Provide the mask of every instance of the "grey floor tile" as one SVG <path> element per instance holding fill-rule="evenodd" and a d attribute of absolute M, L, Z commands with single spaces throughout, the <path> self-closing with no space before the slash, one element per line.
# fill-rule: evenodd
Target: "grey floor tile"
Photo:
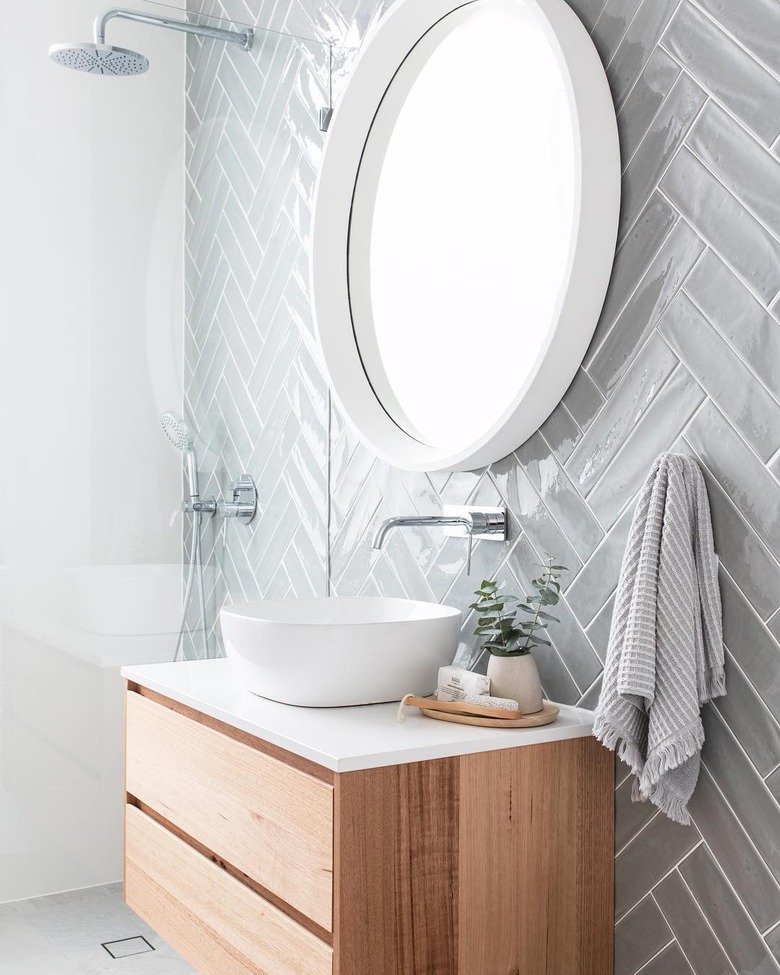
<path fill-rule="evenodd" d="M 766 470 L 752 451 L 743 443 L 723 416 L 712 403 L 707 403 L 690 425 L 685 437 L 746 519 L 772 551 L 780 553 L 780 485 Z"/>
<path fill-rule="evenodd" d="M 706 392 L 763 460 L 771 458 L 780 446 L 780 406 L 754 374 L 734 353 L 732 348 L 685 294 L 680 294 L 673 301 L 659 326 L 659 331 Z"/>
<path fill-rule="evenodd" d="M 689 809 L 710 850 L 733 888 L 740 892 L 743 904 L 760 930 L 765 930 L 780 919 L 780 888 L 716 786 L 707 769 L 702 769 Z"/>
<path fill-rule="evenodd" d="M 663 49 L 657 48 L 652 54 L 629 96 L 624 103 L 618 116 L 621 153 L 624 168 L 628 165 L 670 90 L 679 76 L 681 68 Z"/>
<path fill-rule="evenodd" d="M 699 158 L 763 224 L 771 230 L 775 236 L 780 236 L 780 161 L 742 128 L 733 117 L 712 101 L 705 108 L 687 139 L 687 145 Z"/>
<path fill-rule="evenodd" d="M 686 282 L 685 289 L 697 305 L 775 397 L 780 395 L 780 326 L 775 317 L 768 313 L 736 276 L 712 251 L 707 251 Z"/>
<path fill-rule="evenodd" d="M 620 917 L 643 898 L 674 866 L 702 840 L 695 825 L 687 826 L 678 825 L 661 815 L 654 818 L 649 824 L 616 858 L 616 917 Z"/>
<path fill-rule="evenodd" d="M 674 943 L 665 949 L 642 969 L 643 975 L 695 975 L 678 944 Z"/>
<path fill-rule="evenodd" d="M 705 742 L 702 754 L 703 762 L 776 880 L 780 881 L 780 808 L 777 803 L 752 765 L 744 759 L 736 740 L 712 707 L 706 705 L 703 711 Z"/>
<path fill-rule="evenodd" d="M 728 885 L 706 848 L 702 846 L 691 854 L 680 867 L 680 872 L 711 927 L 716 931 L 721 944 L 737 972 L 749 972 L 753 975 L 777 975 L 777 968 L 766 946 L 734 893 Z"/>
<path fill-rule="evenodd" d="M 703 165 L 686 147 L 677 154 L 660 185 L 662 190 L 702 237 L 735 269 L 745 283 L 765 302 L 774 298 L 780 287 L 780 244 Z"/>
<path fill-rule="evenodd" d="M 678 0 L 645 0 L 628 28 L 621 44 L 607 69 L 607 74 L 616 104 L 619 108 L 626 98 L 653 52 L 678 4 Z"/>
<path fill-rule="evenodd" d="M 739 39 L 740 43 L 777 74 L 780 75 L 780 53 L 776 41 L 780 33 L 780 10 L 775 0 L 742 0 L 738 3 L 733 3 L 728 0 L 697 0 L 698 4 L 723 26 L 730 33 Z"/>
<path fill-rule="evenodd" d="M 677 941 L 697 975 L 735 975 L 735 971 L 691 895 L 679 873 L 675 871 L 659 884 L 654 891 L 653 895 L 672 930 Z"/>
<path fill-rule="evenodd" d="M 646 341 L 705 249 L 705 245 L 692 228 L 684 221 L 679 221 L 647 269 L 639 285 L 587 366 L 589 374 L 605 395 L 609 395 L 626 373 L 638 351 Z"/>
<path fill-rule="evenodd" d="M 684 2 L 663 38 L 663 45 L 672 54 L 720 101 L 740 118 L 765 144 L 770 145 L 780 132 L 780 125 L 775 108 L 780 98 L 780 82 L 752 58 L 730 37 L 690 3 Z"/>
<path fill-rule="evenodd" d="M 704 91 L 686 74 L 682 74 L 675 83 L 662 106 L 652 121 L 645 136 L 625 170 L 623 178 L 623 191 L 619 231 L 621 237 L 633 225 L 683 141 L 705 102 L 707 97 Z"/>
<path fill-rule="evenodd" d="M 674 939 L 670 928 L 652 897 L 648 895 L 628 914 L 615 927 L 615 975 L 633 975 L 648 961 Z"/>
<path fill-rule="evenodd" d="M 679 365 L 648 409 L 644 417 L 624 443 L 602 478 L 587 497 L 589 505 L 603 527 L 607 530 L 615 522 L 625 505 L 630 504 L 644 482 L 656 458 L 673 445 L 681 431 L 704 400 L 705 395 L 698 383 L 683 365 Z"/>
<path fill-rule="evenodd" d="M 571 455 L 566 465 L 566 471 L 580 492 L 586 495 L 594 486 L 643 417 L 678 364 L 678 359 L 665 342 L 657 334 L 653 334 L 639 353 L 621 383 L 613 392 L 601 413 Z"/>

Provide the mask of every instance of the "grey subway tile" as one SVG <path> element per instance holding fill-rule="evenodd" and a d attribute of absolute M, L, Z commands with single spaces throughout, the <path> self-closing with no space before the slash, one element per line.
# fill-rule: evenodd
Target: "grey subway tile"
<path fill-rule="evenodd" d="M 686 0 L 680 8 L 663 37 L 663 46 L 720 101 L 739 118 L 767 145 L 771 144 L 780 132 L 780 121 L 776 109 L 780 95 L 780 82 L 758 63 L 712 21 Z"/>
<path fill-rule="evenodd" d="M 586 431 L 601 408 L 604 402 L 604 397 L 583 369 L 579 369 L 563 398 L 563 402 L 575 421 L 582 430 Z"/>
<path fill-rule="evenodd" d="M 780 767 L 772 772 L 765 780 L 770 791 L 777 801 L 780 802 Z"/>
<path fill-rule="evenodd" d="M 698 160 L 689 150 L 683 148 L 678 154 L 661 182 L 661 189 L 690 222 L 696 230 L 736 271 L 745 283 L 761 298 L 766 301 L 774 297 L 780 287 L 780 244 Z"/>
<path fill-rule="evenodd" d="M 640 283 L 602 343 L 592 356 L 587 366 L 589 374 L 605 395 L 609 395 L 627 371 L 634 357 L 655 327 L 705 249 L 705 245 L 692 228 L 684 221 L 679 221 L 647 269 Z"/>
<path fill-rule="evenodd" d="M 780 326 L 775 318 L 769 314 L 729 268 L 709 249 L 685 283 L 685 289 L 697 305 L 770 391 L 780 396 Z"/>
<path fill-rule="evenodd" d="M 731 191 L 776 237 L 780 235 L 780 160 L 770 153 L 717 104 L 711 101 L 705 108 L 685 143 L 699 158 Z"/>
<path fill-rule="evenodd" d="M 585 561 L 593 552 L 603 537 L 604 533 L 555 456 L 550 451 L 544 440 L 537 432 L 517 450 L 516 456 L 534 486 L 543 498 L 554 519 L 569 539 L 580 557 Z"/>
<path fill-rule="evenodd" d="M 645 136 L 623 174 L 623 189 L 619 232 L 621 236 L 632 226 L 676 153 L 706 100 L 706 94 L 687 74 L 681 74 L 658 112 L 652 121 Z"/>
<path fill-rule="evenodd" d="M 728 344 L 685 294 L 680 294 L 671 304 L 659 326 L 659 331 L 706 392 L 764 461 L 772 457 L 780 445 L 780 406 L 753 374 L 734 353 Z"/>
<path fill-rule="evenodd" d="M 737 972 L 748 972 L 752 975 L 777 975 L 777 968 L 765 944 L 751 923 L 737 896 L 728 885 L 706 848 L 702 846 L 691 854 L 680 866 L 680 872 L 712 929 L 717 932 L 718 939 Z"/>
<path fill-rule="evenodd" d="M 672 943 L 642 969 L 642 975 L 695 975 L 678 944 Z"/>
<path fill-rule="evenodd" d="M 734 969 L 678 872 L 674 871 L 655 888 L 653 895 L 682 950 L 698 975 L 735 975 Z"/>
<path fill-rule="evenodd" d="M 627 508 L 566 592 L 567 601 L 580 623 L 585 626 L 591 622 L 604 605 L 616 588 L 633 512 Z"/>
<path fill-rule="evenodd" d="M 780 645 L 727 573 L 721 572 L 720 583 L 723 608 L 723 621 L 724 641 L 732 655 L 775 718 L 780 721 Z"/>
<path fill-rule="evenodd" d="M 642 3 L 642 0 L 607 0 L 605 5 L 592 31 L 592 39 L 604 64 L 608 64 L 616 52 L 626 32 L 628 26 Z"/>
<path fill-rule="evenodd" d="M 648 961 L 673 940 L 672 932 L 652 897 L 648 895 L 628 914 L 615 927 L 615 966 L 614 975 L 633 975 Z"/>
<path fill-rule="evenodd" d="M 615 791 L 615 848 L 618 855 L 659 812 L 656 806 L 647 802 L 633 802 L 632 795 L 636 776 L 630 774 Z"/>
<path fill-rule="evenodd" d="M 780 820 L 780 809 L 758 773 L 744 757 L 736 740 L 713 707 L 706 705 L 703 710 L 705 742 L 701 758 L 776 880 L 780 880 L 780 831 L 777 827 Z"/>
<path fill-rule="evenodd" d="M 780 74 L 780 50 L 777 44 L 777 39 L 780 34 L 780 8 L 775 0 L 740 0 L 739 4 L 728 0 L 697 0 L 698 5 L 704 9 L 728 31 L 738 39 L 740 43 L 777 74 Z"/>
<path fill-rule="evenodd" d="M 678 364 L 678 360 L 669 347 L 657 334 L 653 334 L 634 360 L 621 383 L 613 392 L 601 413 L 571 455 L 566 465 L 566 471 L 580 492 L 587 494 L 592 489 L 648 410 Z"/>
<path fill-rule="evenodd" d="M 714 701 L 716 707 L 762 776 L 766 775 L 780 764 L 780 726 L 755 689 L 730 654 L 726 655 L 727 695 Z M 771 673 L 767 673 L 764 679 L 771 679 Z"/>
<path fill-rule="evenodd" d="M 650 264 L 678 220 L 678 214 L 659 193 L 654 193 L 630 232 L 623 241 L 617 252 L 603 308 L 583 364 L 587 368 L 601 344 L 643 278 Z"/>
<path fill-rule="evenodd" d="M 772 551 L 780 553 L 780 486 L 751 451 L 740 439 L 716 407 L 709 403 L 697 414 L 685 436 L 742 514 Z"/>
<path fill-rule="evenodd" d="M 601 675 L 579 700 L 576 706 L 590 710 L 595 710 L 598 704 L 600 698 L 602 683 Z"/>
<path fill-rule="evenodd" d="M 689 852 L 701 842 L 701 836 L 694 825 L 684 826 L 674 823 L 662 814 L 654 818 L 625 849 L 620 852 L 616 859 L 616 917 L 621 917 L 640 900 Z"/>
<path fill-rule="evenodd" d="M 559 404 L 541 426 L 540 431 L 555 455 L 561 463 L 565 463 L 582 436 L 581 431 L 563 404 Z"/>
<path fill-rule="evenodd" d="M 630 502 L 642 485 L 658 455 L 669 449 L 687 422 L 706 397 L 704 392 L 685 367 L 680 365 L 671 376 L 606 471 L 588 497 L 589 505 L 605 529 L 612 525 L 625 505 Z"/>
<path fill-rule="evenodd" d="M 618 117 L 619 134 L 623 167 L 627 166 L 645 135 L 669 92 L 680 74 L 681 68 L 662 48 L 656 48 L 646 65 L 629 96 L 623 104 Z"/>
<path fill-rule="evenodd" d="M 588 31 L 592 30 L 604 6 L 606 0 L 571 0 L 570 5 L 581 20 Z"/>
<path fill-rule="evenodd" d="M 606 660 L 615 600 L 613 595 L 604 605 L 589 625 L 586 631 L 590 640 L 602 662 Z"/>
<path fill-rule="evenodd" d="M 727 804 L 707 770 L 703 768 L 694 794 L 689 804 L 689 810 L 709 848 L 730 883 L 740 894 L 743 904 L 760 930 L 765 930 L 780 919 L 780 888 L 752 844 L 737 818 Z"/>
<path fill-rule="evenodd" d="M 671 17 L 678 5 L 679 0 L 645 0 L 628 28 L 621 44 L 606 71 L 616 105 L 622 105 L 657 45 Z"/>
<path fill-rule="evenodd" d="M 780 926 L 777 926 L 770 932 L 766 936 L 765 940 L 768 948 L 776 961 L 780 962 Z"/>

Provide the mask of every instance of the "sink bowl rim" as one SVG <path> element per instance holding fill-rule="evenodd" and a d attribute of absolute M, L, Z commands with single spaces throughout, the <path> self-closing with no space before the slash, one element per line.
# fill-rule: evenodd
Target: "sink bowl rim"
<path fill-rule="evenodd" d="M 363 597 L 309 597 L 286 599 L 241 601 L 222 607 L 221 613 L 242 620 L 280 626 L 309 627 L 355 627 L 418 624 L 462 616 L 462 611 L 445 604 L 394 597 L 367 596 Z M 398 606 L 410 606 L 425 607 L 428 616 L 384 619 L 379 618 L 367 619 L 297 619 L 277 612 L 282 608 L 289 610 L 290 605 L 317 605 L 338 603 L 350 605 L 380 603 Z M 264 611 L 266 615 L 258 615 Z"/>

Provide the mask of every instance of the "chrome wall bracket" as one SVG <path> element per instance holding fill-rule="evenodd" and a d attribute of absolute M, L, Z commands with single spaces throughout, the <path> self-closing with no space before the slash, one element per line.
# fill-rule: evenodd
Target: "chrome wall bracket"
<path fill-rule="evenodd" d="M 444 528 L 444 535 L 454 537 L 467 537 L 472 536 L 481 540 L 506 542 L 508 533 L 506 507 L 474 507 L 450 505 L 444 505 L 443 510 L 444 517 L 458 517 L 471 518 L 473 527 L 470 532 L 466 525 L 461 524 L 449 525 Z"/>

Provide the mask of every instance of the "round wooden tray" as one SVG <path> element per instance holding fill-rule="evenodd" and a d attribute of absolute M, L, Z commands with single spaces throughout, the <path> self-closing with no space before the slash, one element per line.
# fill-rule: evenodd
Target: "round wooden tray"
<path fill-rule="evenodd" d="M 560 709 L 553 705 L 545 702 L 541 711 L 515 719 L 502 719 L 486 717 L 480 717 L 436 710 L 420 707 L 421 712 L 430 718 L 457 723 L 486 727 L 505 728 L 518 728 L 542 726 L 553 722 L 558 716 Z"/>

